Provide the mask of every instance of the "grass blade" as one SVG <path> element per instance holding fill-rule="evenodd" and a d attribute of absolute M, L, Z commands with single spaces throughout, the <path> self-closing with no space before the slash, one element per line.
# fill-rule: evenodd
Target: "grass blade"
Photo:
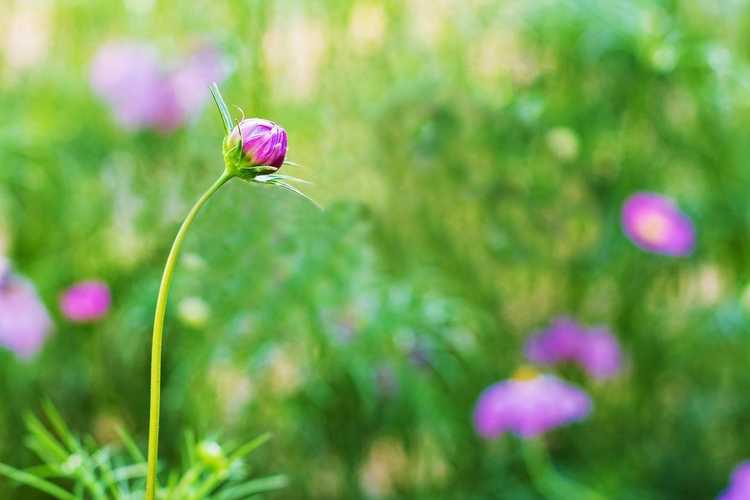
<path fill-rule="evenodd" d="M 44 492 L 58 499 L 67 500 L 76 500 L 75 496 L 65 491 L 61 488 L 52 483 L 21 470 L 9 466 L 4 464 L 0 464 L 0 474 L 5 476 L 12 480 Z"/>
<path fill-rule="evenodd" d="M 132 438 L 121 426 L 116 426 L 116 431 L 126 449 L 133 460 L 140 463 L 147 462 L 145 457 Z"/>
<path fill-rule="evenodd" d="M 240 459 L 249 454 L 256 449 L 264 444 L 271 439 L 271 433 L 265 433 L 243 445 L 232 453 L 229 458 L 233 461 Z"/>
<path fill-rule="evenodd" d="M 238 486 L 228 488 L 216 496 L 216 500 L 232 500 L 245 499 L 255 494 L 278 489 L 286 487 L 288 483 L 286 476 L 280 475 L 257 479 L 247 482 Z"/>

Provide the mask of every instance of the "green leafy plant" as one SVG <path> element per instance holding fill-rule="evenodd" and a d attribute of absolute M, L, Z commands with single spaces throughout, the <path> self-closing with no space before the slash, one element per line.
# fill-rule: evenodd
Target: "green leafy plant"
<path fill-rule="evenodd" d="M 23 470 L 0 463 L 0 474 L 15 482 L 35 489 L 61 500 L 93 499 L 100 500 L 130 500 L 141 499 L 145 496 L 147 466 L 145 457 L 128 432 L 118 428 L 120 443 L 101 445 L 89 436 L 78 437 L 68 427 L 52 404 L 46 403 L 43 410 L 48 426 L 35 416 L 29 415 L 26 420 L 28 434 L 25 443 L 41 460 L 43 464 Z M 161 500 L 213 499 L 226 500 L 253 498 L 257 494 L 285 487 L 287 481 L 284 476 L 278 475 L 254 478 L 246 461 L 248 456 L 271 437 L 265 434 L 238 446 L 222 446 L 211 440 L 197 441 L 191 433 L 186 433 L 182 467 L 170 471 L 166 485 L 158 488 L 154 495 Z"/>

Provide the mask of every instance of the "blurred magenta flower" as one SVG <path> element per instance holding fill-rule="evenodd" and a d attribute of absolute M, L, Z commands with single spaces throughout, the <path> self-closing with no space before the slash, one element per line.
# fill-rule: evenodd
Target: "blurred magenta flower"
<path fill-rule="evenodd" d="M 535 334 L 526 343 L 525 352 L 527 359 L 537 364 L 554 364 L 565 361 L 570 361 L 575 359 L 580 347 L 584 333 L 584 328 L 570 318 L 564 316 L 553 319 L 550 327 Z"/>
<path fill-rule="evenodd" d="M 32 284 L 24 279 L 6 272 L 0 281 L 0 344 L 14 352 L 18 356 L 22 358 L 29 358 L 40 350 L 47 336 L 51 333 L 53 324 L 46 308 L 38 296 Z"/>
<path fill-rule="evenodd" d="M 91 66 L 90 80 L 95 93 L 110 106 L 119 124 L 128 129 L 137 129 L 151 127 L 168 130 L 176 125 L 180 119 L 177 115 L 176 100 L 166 79 L 155 48 L 145 43 L 127 41 L 108 42 L 97 51 Z"/>
<path fill-rule="evenodd" d="M 541 365 L 552 365 L 563 362 L 572 362 L 577 363 L 592 377 L 598 379 L 610 378 L 618 374 L 622 367 L 622 355 L 619 343 L 616 337 L 606 328 L 597 328 L 589 329 L 567 317 L 554 318 L 550 327 L 535 334 L 527 342 L 525 348 L 525 355 L 528 360 Z"/>
<path fill-rule="evenodd" d="M 516 378 L 496 383 L 485 390 L 480 396 L 474 412 L 474 426 L 479 435 L 487 439 L 495 438 L 506 432 L 512 432 L 523 438 L 531 438 L 565 424 L 583 419 L 589 415 L 592 409 L 592 401 L 585 392 L 551 375 L 524 374 L 522 378 Z"/>
<path fill-rule="evenodd" d="M 210 46 L 202 46 L 172 70 L 164 66 L 159 58 L 157 50 L 149 43 L 130 41 L 113 41 L 105 44 L 98 50 L 92 61 L 90 79 L 94 92 L 110 106 L 119 124 L 130 130 L 150 128 L 165 132 L 174 130 L 199 111 L 208 98 L 208 86 L 213 82 L 223 80 L 226 76 L 221 56 L 218 50 Z"/>
<path fill-rule="evenodd" d="M 732 474 L 729 487 L 722 492 L 717 498 L 717 500 L 750 500 L 750 461 L 744 461 L 735 468 Z"/>
<path fill-rule="evenodd" d="M 239 122 L 232 132 L 229 139 L 230 145 L 236 145 L 241 137 L 244 159 L 250 167 L 259 166 L 271 166 L 277 169 L 281 167 L 285 159 L 287 151 L 287 133 L 284 128 L 268 120 L 257 118 L 248 118 Z"/>
<path fill-rule="evenodd" d="M 102 318 L 108 313 L 111 303 L 111 297 L 109 288 L 106 283 L 99 281 L 84 281 L 76 284 L 66 290 L 60 297 L 60 308 L 63 314 L 68 320 L 78 323 L 85 323 L 97 321 Z"/>
<path fill-rule="evenodd" d="M 182 114 L 189 117 L 199 112 L 208 101 L 208 86 L 214 82 L 220 83 L 228 76 L 222 53 L 214 46 L 205 44 L 197 47 L 172 73 L 169 78 L 171 87 L 177 100 L 177 104 Z"/>
<path fill-rule="evenodd" d="M 587 331 L 582 340 L 575 358 L 590 376 L 597 379 L 605 379 L 614 377 L 622 370 L 622 355 L 619 343 L 616 337 L 607 328 L 595 328 Z"/>
<path fill-rule="evenodd" d="M 621 216 L 623 229 L 625 233 L 632 242 L 645 251 L 672 256 L 684 256 L 691 253 L 695 244 L 695 231 L 691 220 L 678 209 L 670 199 L 654 193 L 641 192 L 630 196 L 624 203 Z"/>

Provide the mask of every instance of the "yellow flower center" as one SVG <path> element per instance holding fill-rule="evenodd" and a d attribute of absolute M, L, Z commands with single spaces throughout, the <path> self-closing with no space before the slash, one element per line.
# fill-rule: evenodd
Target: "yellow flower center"
<path fill-rule="evenodd" d="M 662 244 L 666 242 L 668 233 L 668 228 L 669 224 L 667 219 L 663 214 L 653 212 L 645 214 L 638 219 L 635 224 L 637 232 L 642 239 L 651 244 Z"/>
<path fill-rule="evenodd" d="M 516 369 L 516 370 L 511 377 L 513 380 L 520 381 L 524 381 L 531 380 L 537 377 L 539 374 L 535 369 L 529 366 L 523 365 Z"/>

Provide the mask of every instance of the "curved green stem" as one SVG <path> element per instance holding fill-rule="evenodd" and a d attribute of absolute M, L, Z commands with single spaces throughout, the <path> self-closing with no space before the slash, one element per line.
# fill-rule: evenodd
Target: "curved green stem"
<path fill-rule="evenodd" d="M 150 406 L 148 452 L 148 462 L 146 492 L 146 500 L 155 500 L 159 428 L 161 381 L 161 365 L 164 322 L 168 296 L 175 265 L 186 234 L 199 211 L 214 193 L 233 176 L 225 171 L 213 185 L 201 196 L 188 213 L 176 236 L 167 259 L 163 273 L 157 299 L 152 341 L 150 391 Z"/>
<path fill-rule="evenodd" d="M 551 465 L 544 443 L 535 439 L 522 440 L 522 454 L 531 480 L 535 487 L 541 494 L 550 499 L 566 500 L 572 498 L 583 500 L 606 500 L 603 496 L 597 492 L 571 479 L 561 475 Z"/>

